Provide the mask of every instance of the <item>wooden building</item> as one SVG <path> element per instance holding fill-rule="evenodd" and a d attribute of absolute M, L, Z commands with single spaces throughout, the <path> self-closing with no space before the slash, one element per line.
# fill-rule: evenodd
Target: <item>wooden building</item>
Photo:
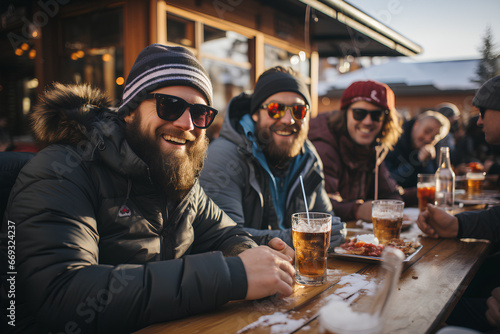
<path fill-rule="evenodd" d="M 30 133 L 25 116 L 30 113 L 38 95 L 49 83 L 56 81 L 70 83 L 87 82 L 105 90 L 115 104 L 119 103 L 126 77 L 136 57 L 145 46 L 155 42 L 171 45 L 181 45 L 191 49 L 207 69 L 213 82 L 215 95 L 214 104 L 223 113 L 230 98 L 245 90 L 251 90 L 256 79 L 265 69 L 277 65 L 290 66 L 302 74 L 310 87 L 313 103 L 313 115 L 317 114 L 319 63 L 321 57 L 410 56 L 422 52 L 420 46 L 397 33 L 348 3 L 340 0 L 147 0 L 6 0 L 0 6 L 1 37 L 0 42 L 0 117 L 14 136 Z"/>
<path fill-rule="evenodd" d="M 336 75 L 336 71 L 332 68 L 323 70 L 327 75 L 327 79 L 321 78 L 319 86 L 319 112 L 338 110 L 340 105 L 340 99 L 343 92 L 352 82 L 371 79 L 388 84 L 395 93 L 396 101 L 396 108 L 405 119 L 409 119 L 429 109 L 436 110 L 439 104 L 448 102 L 456 105 L 461 112 L 462 121 L 466 124 L 471 117 L 477 115 L 478 111 L 472 105 L 472 100 L 480 84 L 474 80 L 477 76 L 476 72 L 481 59 L 465 59 L 463 60 L 435 61 L 412 62 L 390 61 L 382 64 L 360 69 L 341 75 Z"/>

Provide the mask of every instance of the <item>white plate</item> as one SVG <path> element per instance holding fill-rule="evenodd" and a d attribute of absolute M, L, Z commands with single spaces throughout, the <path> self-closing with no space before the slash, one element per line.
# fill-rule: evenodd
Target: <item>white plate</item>
<path fill-rule="evenodd" d="M 368 262 L 381 263 L 382 261 L 382 257 L 368 256 L 345 254 L 336 253 L 334 252 L 335 253 L 330 253 L 328 254 L 329 256 L 338 258 L 346 260 L 350 260 L 360 262 Z M 422 244 L 415 252 L 404 259 L 403 262 L 407 262 L 411 260 L 411 258 L 415 256 L 423 247 Z"/>
<path fill-rule="evenodd" d="M 481 204 L 489 205 L 493 205 L 500 204 L 500 201 L 495 199 L 487 198 L 480 198 L 478 199 L 455 199 L 455 202 L 464 204 L 465 205 L 483 205 Z"/>

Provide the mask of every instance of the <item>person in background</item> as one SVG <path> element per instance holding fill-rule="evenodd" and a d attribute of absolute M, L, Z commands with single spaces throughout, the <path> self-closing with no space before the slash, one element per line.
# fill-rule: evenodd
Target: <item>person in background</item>
<path fill-rule="evenodd" d="M 456 150 L 456 144 L 465 134 L 461 121 L 461 115 L 460 111 L 456 105 L 448 102 L 439 104 L 435 108 L 435 110 L 440 113 L 447 117 L 450 123 L 450 129 L 448 134 L 436 144 L 436 152 L 439 152 L 441 147 L 450 147 L 450 159 L 453 166 L 457 165 L 461 159 L 461 152 Z M 439 164 L 439 156 L 440 155 L 436 154 L 436 164 Z"/>
<path fill-rule="evenodd" d="M 462 326 L 482 331 L 486 331 L 500 328 L 500 253 L 495 253 L 485 261 L 446 322 L 450 325 Z M 467 238 L 486 239 L 494 242 L 497 250 L 500 239 L 500 206 L 495 206 L 487 210 L 460 213 L 454 216 L 449 214 L 443 210 L 432 205 L 428 205 L 428 209 L 420 214 L 417 221 L 419 228 L 430 237 L 437 238 Z M 484 131 L 486 141 L 490 144 L 500 144 L 500 75 L 484 83 L 477 92 L 472 103 L 481 112 L 477 123 Z"/>
<path fill-rule="evenodd" d="M 393 91 L 385 84 L 374 81 L 357 81 L 350 85 L 343 93 L 341 99 L 340 110 L 321 114 L 310 122 L 309 138 L 316 148 L 324 164 L 326 189 L 330 197 L 335 213 L 345 220 L 361 219 L 371 221 L 371 202 L 374 198 L 376 150 L 375 146 L 380 145 L 387 151 L 393 148 L 402 132 L 399 114 L 395 108 L 395 99 Z M 384 164 L 379 166 L 378 193 L 378 199 L 401 199 L 397 184 L 391 177 Z"/>
<path fill-rule="evenodd" d="M 456 150 L 460 152 L 461 161 L 454 168 L 456 175 L 464 175 L 468 172 L 483 172 L 487 173 L 486 187 L 500 187 L 499 179 L 500 171 L 500 145 L 493 145 L 486 142 L 484 134 L 481 127 L 477 126 L 477 122 L 480 116 L 480 115 L 470 117 L 465 136 L 461 138 L 457 141 Z"/>
<path fill-rule="evenodd" d="M 435 145 L 448 134 L 450 126 L 448 119 L 440 113 L 429 110 L 408 121 L 403 124 L 403 133 L 393 151 L 389 152 L 385 160 L 385 163 L 392 177 L 400 186 L 404 188 L 404 199 L 407 206 L 414 205 L 418 203 L 416 187 L 417 185 L 417 175 L 420 173 L 435 173 L 437 168 L 437 163 L 435 162 L 436 152 Z"/>
<path fill-rule="evenodd" d="M 235 97 L 230 101 L 220 135 L 209 147 L 206 164 L 200 176 L 200 182 L 207 194 L 240 226 L 253 235 L 270 238 L 279 237 L 292 247 L 291 214 L 306 211 L 300 178 L 302 176 L 309 211 L 332 213 L 332 207 L 324 186 L 324 178 L 322 162 L 313 146 L 307 139 L 309 125 L 311 101 L 308 89 L 302 79 L 290 69 L 278 66 L 269 69 L 261 75 L 256 83 L 252 94 L 243 93 Z M 331 246 L 338 245 L 343 241 L 340 231 L 342 227 L 341 222 L 335 222 L 332 227 Z"/>
<path fill-rule="evenodd" d="M 47 147 L 32 158 L 22 169 L 12 190 L 6 211 L 0 243 L 3 261 L 7 260 L 7 231 L 15 223 L 16 267 L 16 326 L 8 329 L 15 332 L 129 333 L 152 324 L 211 310 L 231 300 L 257 299 L 276 294 L 291 295 L 294 279 L 293 250 L 278 238 L 270 241 L 272 247 L 260 246 L 206 196 L 198 181 L 208 144 L 205 132 L 218 112 L 212 106 L 212 86 L 207 73 L 195 56 L 185 48 L 154 44 L 145 48 L 138 56 L 127 79 L 122 102 L 117 113 L 110 110 L 105 95 L 87 85 L 56 85 L 44 93 L 32 117 L 35 136 Z M 6 278 L 2 276 L 2 286 L 7 287 Z M 7 310 L 2 299 L 2 313 Z"/>

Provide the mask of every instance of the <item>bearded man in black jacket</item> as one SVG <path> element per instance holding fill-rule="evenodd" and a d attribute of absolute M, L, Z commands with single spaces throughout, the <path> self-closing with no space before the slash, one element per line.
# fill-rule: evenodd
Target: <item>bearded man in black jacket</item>
<path fill-rule="evenodd" d="M 11 193 L 4 219 L 1 250 L 7 250 L 9 230 L 15 229 L 15 263 L 12 271 L 16 281 L 16 318 L 6 328 L 13 332 L 71 332 L 106 333 L 132 332 L 148 325 L 210 310 L 231 300 L 260 298 L 276 294 L 291 295 L 293 280 L 293 250 L 277 238 L 270 241 L 269 246 L 260 246 L 207 197 L 198 182 L 207 146 L 205 131 L 218 112 L 212 107 L 212 87 L 207 74 L 197 59 L 185 48 L 152 44 L 141 52 L 130 72 L 118 112 L 111 111 L 105 95 L 87 85 L 55 85 L 43 95 L 32 117 L 36 138 L 47 147 L 23 167 Z"/>
<path fill-rule="evenodd" d="M 450 325 L 462 326 L 475 329 L 483 332 L 500 329 L 500 268 L 499 264 L 500 252 L 489 257 L 483 264 L 446 322 Z M 500 240 L 500 206 L 494 206 L 487 210 L 460 213 L 454 216 L 433 205 L 428 204 L 427 210 L 421 213 L 418 218 L 417 223 L 420 229 L 429 236 L 435 238 L 472 238 L 489 240 L 495 243 L 497 250 Z M 485 140 L 490 144 L 500 144 L 500 76 L 496 76 L 483 84 L 477 92 L 472 102 L 475 107 L 479 109 L 480 116 L 477 121 L 477 125 L 482 128 L 485 135 Z"/>

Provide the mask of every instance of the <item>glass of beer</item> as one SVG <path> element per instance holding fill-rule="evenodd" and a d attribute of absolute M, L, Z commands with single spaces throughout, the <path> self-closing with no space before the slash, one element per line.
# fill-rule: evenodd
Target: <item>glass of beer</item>
<path fill-rule="evenodd" d="M 332 215 L 325 213 L 309 212 L 308 214 L 304 212 L 302 213 L 294 213 L 292 216 L 292 227 L 293 243 L 295 250 L 295 268 L 296 272 L 295 277 L 297 283 L 307 285 L 321 285 L 326 281 L 327 273 L 327 253 L 330 242 L 332 219 Z"/>
<path fill-rule="evenodd" d="M 466 174 L 467 182 L 467 194 L 469 198 L 473 198 L 473 197 L 481 194 L 483 189 L 483 185 L 485 178 L 485 173 L 483 172 L 469 172 Z"/>
<path fill-rule="evenodd" d="M 419 205 L 419 212 L 425 211 L 427 203 L 435 204 L 435 174 L 418 174 L 417 179 L 417 194 Z"/>
<path fill-rule="evenodd" d="M 378 238 L 380 244 L 384 244 L 394 238 L 399 239 L 403 220 L 403 216 L 404 202 L 399 200 L 374 200 L 372 203 L 372 220 L 375 237 Z"/>

